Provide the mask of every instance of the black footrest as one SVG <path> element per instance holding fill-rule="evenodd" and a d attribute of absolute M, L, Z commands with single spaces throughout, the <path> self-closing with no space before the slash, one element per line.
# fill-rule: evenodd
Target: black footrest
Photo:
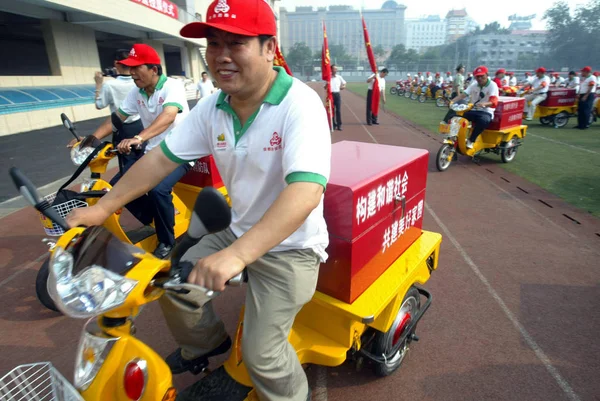
<path fill-rule="evenodd" d="M 177 401 L 243 401 L 252 389 L 251 387 L 247 387 L 237 382 L 227 374 L 223 366 L 222 366 L 202 379 L 183 390 L 177 397 Z"/>

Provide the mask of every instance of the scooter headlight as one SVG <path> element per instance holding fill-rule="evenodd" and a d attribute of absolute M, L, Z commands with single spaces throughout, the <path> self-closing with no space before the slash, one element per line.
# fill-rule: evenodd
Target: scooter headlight
<path fill-rule="evenodd" d="M 73 276 L 73 256 L 60 247 L 56 247 L 49 264 L 48 291 L 58 308 L 66 315 L 76 318 L 86 318 L 96 316 L 123 304 L 130 292 L 134 289 L 138 282 L 124 277 L 97 265 L 93 265 L 82 270 L 77 274 Z"/>
<path fill-rule="evenodd" d="M 70 153 L 72 162 L 77 166 L 81 165 L 94 150 L 94 148 L 87 146 L 81 149 L 79 145 L 77 146 L 73 146 Z"/>
<path fill-rule="evenodd" d="M 453 117 L 450 122 L 450 126 L 449 133 L 450 136 L 457 136 L 459 132 L 461 125 L 460 120 L 462 119 L 455 117 Z"/>

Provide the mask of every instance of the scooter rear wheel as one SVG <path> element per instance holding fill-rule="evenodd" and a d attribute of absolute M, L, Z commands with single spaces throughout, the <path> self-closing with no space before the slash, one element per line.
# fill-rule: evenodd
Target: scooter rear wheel
<path fill-rule="evenodd" d="M 395 319 L 390 329 L 386 333 L 377 332 L 374 341 L 372 353 L 379 356 L 389 352 L 404 333 L 404 328 L 408 327 L 411 323 L 411 318 L 417 314 L 421 306 L 420 299 L 420 294 L 416 288 L 411 287 L 405 296 Z M 411 341 L 413 332 L 408 334 L 404 341 L 404 343 L 400 348 L 396 354 L 384 363 L 377 363 L 375 366 L 375 374 L 380 377 L 388 376 L 395 372 L 401 365 L 407 354 L 409 349 L 408 345 Z"/>
<path fill-rule="evenodd" d="M 50 296 L 47 288 L 47 284 L 49 275 L 49 262 L 50 258 L 47 258 L 43 263 L 38 272 L 36 279 L 35 287 L 36 291 L 36 295 L 39 301 L 48 309 L 52 310 L 56 312 L 60 312 L 56 306 L 54 302 Z"/>
<path fill-rule="evenodd" d="M 567 125 L 567 124 L 569 120 L 569 115 L 565 112 L 561 112 L 556 115 L 556 116 L 555 115 L 553 120 L 555 129 L 556 128 L 561 128 Z"/>
<path fill-rule="evenodd" d="M 426 95 L 422 94 L 418 97 L 418 101 L 421 103 L 424 103 L 426 100 Z"/>
<path fill-rule="evenodd" d="M 436 166 L 438 170 L 442 172 L 448 169 L 451 163 L 454 156 L 454 151 L 453 147 L 448 144 L 443 144 L 440 148 L 437 154 L 436 159 Z M 452 157 L 449 156 L 452 155 Z"/>
<path fill-rule="evenodd" d="M 516 137 L 514 137 L 507 143 L 506 144 L 506 148 L 501 150 L 501 158 L 504 163 L 508 163 L 512 161 L 516 156 L 516 154 L 518 150 L 517 141 Z"/>
<path fill-rule="evenodd" d="M 392 95 L 396 95 L 397 93 L 397 87 L 394 86 L 390 88 L 390 94 Z"/>
<path fill-rule="evenodd" d="M 447 106 L 447 104 L 446 100 L 442 97 L 438 97 L 436 100 L 436 106 L 439 107 L 443 107 Z"/>

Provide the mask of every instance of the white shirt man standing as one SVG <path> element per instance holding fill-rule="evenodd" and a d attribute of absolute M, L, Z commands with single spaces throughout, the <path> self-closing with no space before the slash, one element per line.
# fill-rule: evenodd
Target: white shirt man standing
<path fill-rule="evenodd" d="M 597 78 L 592 74 L 592 70 L 590 66 L 587 66 L 581 69 L 581 75 L 583 80 L 580 85 L 578 93 L 579 97 L 578 110 L 578 125 L 574 127 L 574 128 L 583 130 L 589 128 L 592 109 L 597 88 Z"/>
<path fill-rule="evenodd" d="M 333 100 L 333 129 L 337 129 L 342 132 L 341 107 L 341 96 L 340 91 L 346 88 L 346 82 L 342 76 L 337 74 L 337 66 L 332 64 L 331 69 L 331 89 Z M 324 88 L 327 89 L 327 82 Z"/>
<path fill-rule="evenodd" d="M 196 100 L 207 97 L 216 91 L 215 87 L 210 79 L 208 79 L 208 75 L 206 71 L 203 71 L 201 75 L 201 80 L 197 83 Z"/>
<path fill-rule="evenodd" d="M 385 93 L 385 77 L 388 73 L 388 68 L 384 68 L 377 74 L 372 74 L 367 80 L 368 85 L 368 89 L 366 107 L 366 115 L 367 125 L 373 125 L 371 124 L 379 125 L 377 120 L 379 116 L 372 113 L 372 101 L 374 82 L 376 78 L 380 93 L 380 97 L 385 105 L 386 102 Z"/>

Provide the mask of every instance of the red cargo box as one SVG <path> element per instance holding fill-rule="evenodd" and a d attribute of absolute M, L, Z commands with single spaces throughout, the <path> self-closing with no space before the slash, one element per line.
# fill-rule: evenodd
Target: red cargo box
<path fill-rule="evenodd" d="M 193 168 L 184 176 L 178 181 L 181 183 L 201 187 L 211 186 L 217 188 L 223 187 L 222 179 L 218 171 L 212 155 L 211 155 L 198 159 L 195 163 Z"/>
<path fill-rule="evenodd" d="M 510 128 L 521 125 L 525 103 L 525 98 L 520 98 L 508 96 L 499 96 L 498 104 L 494 112 L 494 117 L 491 124 L 486 128 L 490 130 L 501 130 Z"/>
<path fill-rule="evenodd" d="M 576 102 L 577 96 L 576 92 L 574 88 L 561 88 L 551 87 L 549 89 L 547 98 L 542 102 L 541 101 L 540 106 L 551 107 L 557 107 L 574 106 Z"/>
<path fill-rule="evenodd" d="M 420 149 L 346 141 L 332 145 L 332 169 L 324 199 L 324 213 L 331 243 L 327 249 L 329 259 L 320 268 L 317 290 L 347 303 L 351 303 L 375 281 L 421 234 L 428 166 L 428 151 Z"/>

